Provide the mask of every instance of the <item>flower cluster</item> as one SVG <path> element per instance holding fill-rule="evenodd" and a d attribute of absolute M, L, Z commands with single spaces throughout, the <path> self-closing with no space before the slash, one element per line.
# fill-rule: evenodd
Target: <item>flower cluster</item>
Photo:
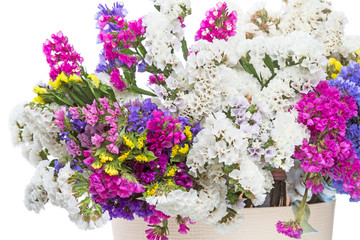
<path fill-rule="evenodd" d="M 360 123 L 359 119 L 360 93 L 360 54 L 358 38 L 344 35 L 345 17 L 331 7 L 330 3 L 320 0 L 286 0 L 279 11 L 268 11 L 262 5 L 238 17 L 237 5 L 221 2 L 206 12 L 206 18 L 201 23 L 194 40 L 189 47 L 185 37 L 186 18 L 191 12 L 190 0 L 153 0 L 155 10 L 136 20 L 129 20 L 123 3 L 115 3 L 111 8 L 100 4 L 95 19 L 99 30 L 98 41 L 103 47 L 95 74 L 87 74 L 81 57 L 68 42 L 68 38 L 59 32 L 44 43 L 43 50 L 50 67 L 50 83 L 36 85 L 33 90 L 36 96 L 32 102 L 18 107 L 10 121 L 14 144 L 20 145 L 24 156 L 38 169 L 26 190 L 25 205 L 29 209 L 39 213 L 47 202 L 64 208 L 69 214 L 69 218 L 83 229 L 95 228 L 114 218 L 132 220 L 136 217 L 142 218 L 151 227 L 145 231 L 148 239 L 169 239 L 168 218 L 175 218 L 181 234 L 186 234 L 195 220 L 210 225 L 221 234 L 237 230 L 244 218 L 242 208 L 287 205 L 286 190 L 294 207 L 296 221 L 276 223 L 277 231 L 293 238 L 300 238 L 302 234 L 313 231 L 309 224 L 309 201 L 333 201 L 336 192 L 350 195 L 350 201 L 360 201 Z M 139 88 L 144 82 L 139 81 L 141 73 L 148 81 L 146 88 Z"/>
<path fill-rule="evenodd" d="M 79 66 L 83 61 L 83 59 L 74 49 L 68 42 L 68 38 L 60 31 L 57 33 L 52 35 L 52 41 L 47 39 L 43 46 L 43 51 L 46 57 L 46 59 L 50 67 L 50 78 L 54 81 L 58 75 L 62 72 L 68 75 L 74 74 L 80 75 L 80 70 Z"/>
<path fill-rule="evenodd" d="M 215 39 L 228 39 L 236 34 L 237 13 L 236 11 L 228 12 L 227 5 L 224 1 L 224 3 L 219 2 L 216 7 L 206 12 L 206 18 L 201 23 L 200 29 L 196 32 L 195 40 L 197 41 L 201 39 L 204 39 L 211 42 Z"/>

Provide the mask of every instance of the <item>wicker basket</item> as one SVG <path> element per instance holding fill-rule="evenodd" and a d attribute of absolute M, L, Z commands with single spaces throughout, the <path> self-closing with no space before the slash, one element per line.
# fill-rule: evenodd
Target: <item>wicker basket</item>
<path fill-rule="evenodd" d="M 255 240 L 285 240 L 290 238 L 276 232 L 275 224 L 280 220 L 286 221 L 294 218 L 291 207 L 274 207 L 272 208 L 251 208 L 242 210 L 245 217 L 243 224 L 237 231 L 227 235 L 222 235 L 217 233 L 209 226 L 199 223 L 189 226 L 190 230 L 188 234 L 182 235 L 177 232 L 177 226 L 172 218 L 169 221 L 169 227 L 170 233 L 169 240 Z M 335 201 L 328 203 L 310 204 L 311 215 L 309 221 L 310 225 L 318 231 L 317 233 L 304 234 L 301 239 L 304 240 L 332 240 L 333 225 L 335 205 Z M 148 229 L 147 224 L 141 219 L 137 219 L 133 221 L 119 220 L 112 220 L 114 240 L 146 240 L 145 230 Z"/>

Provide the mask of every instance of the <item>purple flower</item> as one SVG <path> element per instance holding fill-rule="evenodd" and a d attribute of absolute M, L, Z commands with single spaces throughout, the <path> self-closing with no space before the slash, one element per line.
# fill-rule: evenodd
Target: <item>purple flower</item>
<path fill-rule="evenodd" d="M 299 224 L 296 222 L 290 221 L 292 222 L 285 222 L 279 221 L 276 225 L 277 231 L 287 236 L 292 238 L 301 239 L 301 236 L 303 232 L 302 228 L 300 228 Z"/>

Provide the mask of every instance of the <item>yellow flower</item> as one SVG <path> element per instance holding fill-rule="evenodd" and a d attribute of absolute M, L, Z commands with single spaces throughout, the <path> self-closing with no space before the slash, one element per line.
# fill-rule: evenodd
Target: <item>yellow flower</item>
<path fill-rule="evenodd" d="M 190 126 L 186 126 L 184 132 L 184 133 L 187 137 L 189 141 L 191 141 L 193 136 L 191 131 L 191 127 Z"/>
<path fill-rule="evenodd" d="M 69 81 L 79 82 L 83 82 L 80 76 L 76 75 L 77 74 L 74 74 L 70 75 Z"/>
<path fill-rule="evenodd" d="M 40 103 L 45 104 L 45 101 L 42 97 L 38 96 L 34 98 L 32 102 L 36 103 Z"/>
<path fill-rule="evenodd" d="M 93 74 L 88 75 L 88 78 L 92 80 L 93 81 L 96 88 L 100 87 L 99 86 L 99 82 L 100 84 L 98 77 L 92 73 Z"/>
<path fill-rule="evenodd" d="M 138 144 L 138 148 L 141 149 L 143 148 L 144 144 L 144 140 L 148 139 L 144 136 L 144 137 L 139 138 L 137 144 Z"/>
<path fill-rule="evenodd" d="M 171 186 L 175 186 L 175 184 L 171 181 L 170 180 L 166 183 Z"/>
<path fill-rule="evenodd" d="M 100 160 L 103 164 L 104 163 L 108 161 L 113 161 L 113 157 L 110 156 L 105 153 L 103 153 L 99 155 Z"/>
<path fill-rule="evenodd" d="M 178 145 L 174 145 L 172 149 L 171 158 L 175 157 L 177 155 L 179 148 L 179 146 Z"/>
<path fill-rule="evenodd" d="M 334 79 L 336 79 L 339 74 L 334 74 L 336 73 L 332 74 L 331 73 L 331 78 Z"/>
<path fill-rule="evenodd" d="M 130 151 L 129 151 L 125 153 L 118 158 L 119 161 L 121 162 L 125 161 L 128 157 L 130 153 Z"/>
<path fill-rule="evenodd" d="M 156 191 L 158 188 L 158 184 L 157 184 L 155 185 L 154 186 L 154 187 L 150 189 L 148 189 L 146 193 L 148 197 L 149 196 L 153 196 L 156 192 Z"/>
<path fill-rule="evenodd" d="M 48 84 L 50 85 L 56 90 L 62 85 L 61 81 L 57 78 L 55 81 L 50 80 Z"/>
<path fill-rule="evenodd" d="M 183 147 L 179 149 L 179 153 L 183 154 L 184 155 L 188 153 L 189 149 L 189 145 L 187 144 L 185 144 L 184 147 Z"/>
<path fill-rule="evenodd" d="M 149 161 L 147 157 L 145 156 L 147 155 L 141 154 L 143 155 L 139 155 L 135 157 L 135 160 L 139 162 L 148 162 Z"/>
<path fill-rule="evenodd" d="M 341 67 L 343 67 L 343 65 L 338 61 L 336 61 L 335 66 L 335 70 L 339 72 L 341 71 Z"/>
<path fill-rule="evenodd" d="M 36 86 L 33 88 L 33 92 L 37 94 L 47 93 L 47 92 L 46 88 L 40 87 L 41 86 Z"/>
<path fill-rule="evenodd" d="M 105 172 L 109 174 L 111 176 L 117 175 L 119 174 L 118 170 L 115 169 L 113 165 L 109 164 L 108 163 L 105 167 Z"/>
<path fill-rule="evenodd" d="M 69 80 L 65 73 L 63 72 L 62 72 L 57 76 L 56 80 L 58 80 L 66 83 L 70 81 Z"/>
<path fill-rule="evenodd" d="M 355 54 L 358 56 L 360 56 L 360 49 L 356 49 L 358 50 L 355 50 Z"/>
<path fill-rule="evenodd" d="M 330 58 L 329 61 L 329 65 L 335 65 L 337 61 L 335 58 Z"/>
<path fill-rule="evenodd" d="M 132 149 L 135 147 L 134 143 L 125 135 L 123 135 L 123 139 L 124 139 L 126 145 Z"/>
<path fill-rule="evenodd" d="M 175 174 L 178 168 L 179 167 L 174 167 L 170 168 L 170 169 L 167 174 L 168 177 L 173 177 Z"/>
<path fill-rule="evenodd" d="M 95 169 L 100 169 L 102 167 L 102 163 L 98 161 L 95 161 L 94 164 L 93 162 L 91 166 Z"/>

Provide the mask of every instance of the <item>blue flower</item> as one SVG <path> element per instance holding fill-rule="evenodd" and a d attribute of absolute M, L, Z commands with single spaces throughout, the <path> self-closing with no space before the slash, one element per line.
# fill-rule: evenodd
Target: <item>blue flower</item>
<path fill-rule="evenodd" d="M 143 60 L 138 66 L 138 72 L 145 72 L 146 70 L 146 66 L 147 66 L 145 61 Z"/>

